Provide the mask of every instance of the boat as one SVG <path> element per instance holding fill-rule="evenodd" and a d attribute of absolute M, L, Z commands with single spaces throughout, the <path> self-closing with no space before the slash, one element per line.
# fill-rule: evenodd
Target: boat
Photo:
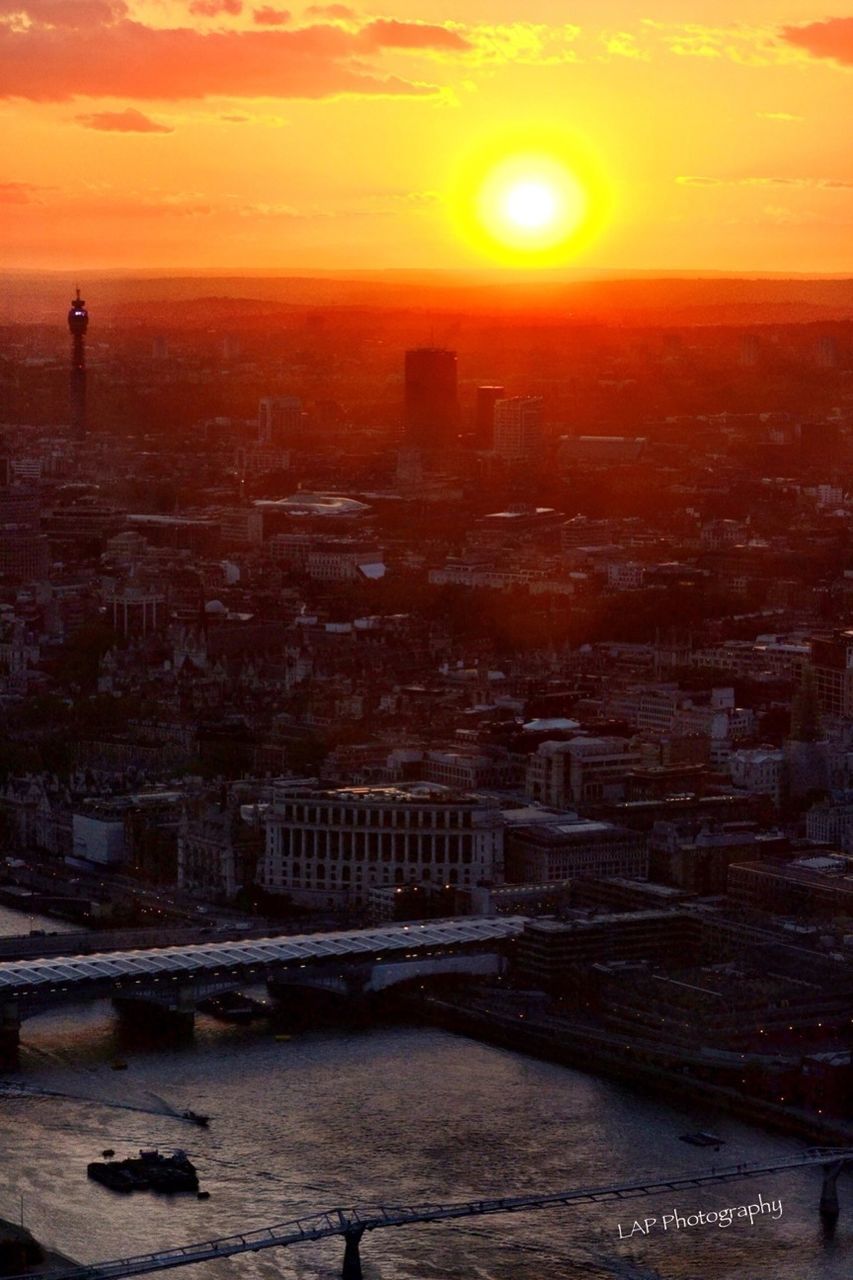
<path fill-rule="evenodd" d="M 112 1070 L 119 1071 L 128 1070 L 128 1065 L 126 1061 L 120 1060 L 116 1060 L 111 1063 Z"/>
<path fill-rule="evenodd" d="M 87 1165 L 87 1177 L 111 1189 L 124 1193 L 149 1189 L 163 1193 L 198 1192 L 199 1184 L 196 1170 L 184 1152 L 176 1149 L 171 1155 L 165 1155 L 156 1150 L 141 1149 L 138 1156 L 108 1163 L 92 1162 Z"/>
<path fill-rule="evenodd" d="M 209 1116 L 188 1109 L 181 1112 L 181 1117 L 201 1127 L 208 1127 L 210 1122 Z"/>
<path fill-rule="evenodd" d="M 112 1148 L 102 1150 L 102 1155 L 104 1159 L 110 1159 L 115 1156 L 115 1152 Z"/>
<path fill-rule="evenodd" d="M 197 1008 L 221 1021 L 232 1023 L 248 1023 L 268 1014 L 268 1005 L 237 992 L 225 992 L 200 1001 Z"/>
<path fill-rule="evenodd" d="M 725 1140 L 717 1135 L 703 1131 L 680 1135 L 680 1140 L 689 1144 L 702 1147 L 713 1147 L 716 1149 L 725 1144 Z"/>

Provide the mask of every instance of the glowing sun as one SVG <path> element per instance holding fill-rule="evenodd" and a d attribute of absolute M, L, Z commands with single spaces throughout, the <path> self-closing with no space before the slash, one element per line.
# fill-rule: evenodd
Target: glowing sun
<path fill-rule="evenodd" d="M 476 215 L 488 237 L 509 249 L 534 254 L 552 250 L 568 241 L 577 232 L 588 210 L 588 195 L 577 176 L 557 160 L 547 156 L 522 154 L 509 157 L 497 164 L 485 175 L 476 197 Z"/>
<path fill-rule="evenodd" d="M 473 248 L 509 265 L 549 266 L 572 260 L 595 234 L 603 218 L 605 200 L 601 178 L 580 147 L 573 147 L 558 137 L 542 137 L 543 147 L 513 146 L 514 139 L 504 136 L 481 145 L 476 153 L 469 151 L 460 166 L 450 203 L 456 225 Z"/>

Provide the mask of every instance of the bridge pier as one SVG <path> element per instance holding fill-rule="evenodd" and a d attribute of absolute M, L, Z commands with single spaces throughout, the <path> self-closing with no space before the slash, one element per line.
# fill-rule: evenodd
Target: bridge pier
<path fill-rule="evenodd" d="M 341 1276 L 343 1280 L 363 1280 L 363 1274 L 360 1255 L 360 1242 L 364 1232 L 364 1228 L 355 1228 L 346 1232 L 344 1236 L 345 1242 L 345 1249 Z"/>
<path fill-rule="evenodd" d="M 0 1068 L 7 1069 L 15 1069 L 19 1064 L 20 1022 L 20 1011 L 16 1002 L 8 1002 L 0 1005 Z"/>
<path fill-rule="evenodd" d="M 178 991 L 169 993 L 161 999 L 154 995 L 118 996 L 113 998 L 113 1005 L 120 1018 L 130 1027 L 136 1027 L 170 1040 L 183 1040 L 191 1038 L 194 1030 L 195 1008 L 194 992 Z"/>
<path fill-rule="evenodd" d="M 823 1166 L 823 1180 L 819 1206 L 819 1214 L 824 1221 L 833 1223 L 838 1219 L 840 1211 L 837 1188 L 838 1177 L 844 1166 L 844 1161 L 837 1161 Z"/>

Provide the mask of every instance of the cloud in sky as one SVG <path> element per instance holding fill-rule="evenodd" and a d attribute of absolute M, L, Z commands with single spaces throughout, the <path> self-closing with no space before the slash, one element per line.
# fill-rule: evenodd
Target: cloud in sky
<path fill-rule="evenodd" d="M 109 111 L 76 116 L 77 121 L 88 128 L 100 131 L 130 133 L 155 134 L 168 134 L 174 131 L 172 127 L 158 122 L 133 107 L 118 111 Z"/>
<path fill-rule="evenodd" d="M 215 17 L 225 15 L 238 16 L 243 10 L 242 0 L 191 0 L 189 11 L 194 15 L 206 17 Z"/>
<path fill-rule="evenodd" d="M 34 184 L 26 182 L 0 182 L 0 204 L 25 204 L 31 202 L 35 193 L 41 189 Z"/>
<path fill-rule="evenodd" d="M 439 25 L 416 22 L 407 22 L 391 19 L 375 19 L 362 28 L 360 34 L 367 44 L 379 48 L 445 50 L 464 51 L 471 48 L 471 42 L 456 30 Z"/>
<path fill-rule="evenodd" d="M 276 8 L 266 5 L 253 10 L 252 16 L 255 24 L 269 26 L 279 26 L 287 24 L 290 20 L 292 15 L 288 10 Z"/>
<path fill-rule="evenodd" d="M 782 187 L 818 190 L 853 190 L 853 181 L 849 181 L 830 178 L 770 176 L 746 176 L 726 178 L 698 175 L 678 175 L 675 180 L 678 185 L 701 187 L 743 186 L 748 187 Z"/>
<path fill-rule="evenodd" d="M 795 26 L 788 26 L 783 29 L 782 36 L 785 41 L 815 57 L 832 59 L 844 65 L 853 66 L 853 17 L 846 18 L 831 18 L 824 21 Z"/>
<path fill-rule="evenodd" d="M 214 96 L 316 99 L 344 94 L 383 95 L 432 95 L 437 87 L 386 74 L 358 62 L 365 52 L 378 53 L 387 48 L 429 49 L 449 53 L 466 47 L 461 36 L 439 25 L 378 21 L 352 32 L 336 25 L 318 24 L 287 31 L 277 29 L 201 31 L 189 28 L 151 27 L 127 18 L 122 3 L 107 3 L 108 17 L 94 29 L 87 27 L 60 30 L 38 19 L 44 0 L 20 0 L 28 5 L 32 24 L 0 23 L 0 96 L 25 98 L 36 101 L 65 101 L 78 96 L 189 100 Z M 77 0 L 62 0 L 72 9 Z M 105 8 L 98 0 L 98 13 Z"/>
<path fill-rule="evenodd" d="M 0 20 L 18 18 L 22 15 L 30 22 L 52 27 L 65 28 L 93 27 L 110 23 L 127 16 L 129 11 L 126 0 L 57 0 L 0 0 Z"/>
<path fill-rule="evenodd" d="M 355 20 L 358 16 L 355 10 L 344 4 L 333 3 L 326 5 L 312 5 L 307 8 L 306 15 L 313 17 L 318 17 L 333 20 Z"/>

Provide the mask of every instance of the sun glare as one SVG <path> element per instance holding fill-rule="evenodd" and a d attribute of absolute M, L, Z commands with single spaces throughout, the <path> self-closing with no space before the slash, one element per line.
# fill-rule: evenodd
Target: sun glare
<path fill-rule="evenodd" d="M 603 217 L 603 184 L 586 157 L 558 141 L 541 149 L 514 147 L 508 139 L 496 140 L 462 162 L 451 205 L 457 227 L 474 249 L 508 265 L 551 266 L 571 261 L 593 236 Z"/>
<path fill-rule="evenodd" d="M 518 183 L 509 189 L 504 200 L 504 213 L 510 221 L 529 230 L 537 230 L 553 222 L 557 214 L 557 202 L 553 190 L 544 183 L 532 181 L 524 181 Z"/>

